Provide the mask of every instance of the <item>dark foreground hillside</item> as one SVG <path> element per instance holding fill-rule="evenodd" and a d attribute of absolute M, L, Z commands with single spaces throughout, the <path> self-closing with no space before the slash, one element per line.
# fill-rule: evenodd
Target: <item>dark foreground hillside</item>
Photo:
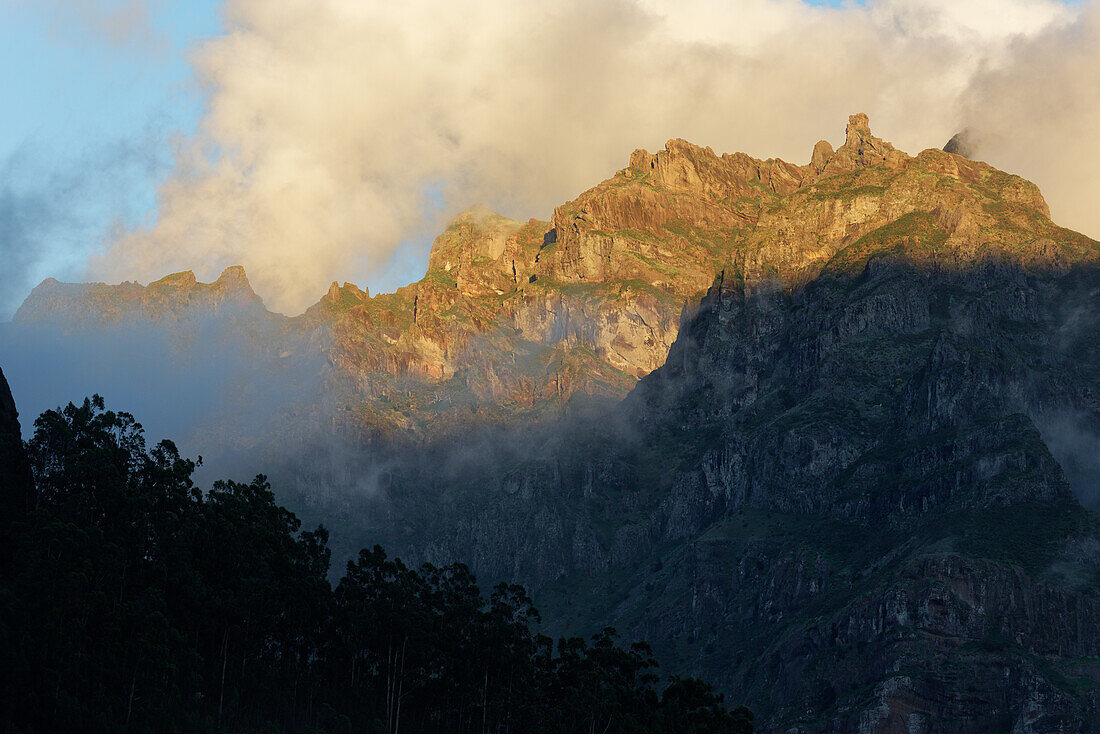
<path fill-rule="evenodd" d="M 709 686 L 693 678 L 659 681 L 650 648 L 642 642 L 623 647 L 610 628 L 590 638 L 552 640 L 536 632 L 540 617 L 521 586 L 500 584 L 485 598 L 465 565 L 408 567 L 376 548 L 360 552 L 334 590 L 327 581 L 330 555 L 325 528 L 302 532 L 295 515 L 277 505 L 263 476 L 248 484 L 220 482 L 203 494 L 190 481 L 195 466 L 166 441 L 147 450 L 141 427 L 129 414 L 106 411 L 99 397 L 40 416 L 28 448 L 33 481 L 27 468 L 6 383 L 0 378 L 0 477 L 4 477 L 4 554 L 0 587 L 0 646 L 6 654 L 0 674 L 0 715 L 6 731 L 263 732 L 752 732 L 752 716 L 745 708 L 729 712 Z"/>

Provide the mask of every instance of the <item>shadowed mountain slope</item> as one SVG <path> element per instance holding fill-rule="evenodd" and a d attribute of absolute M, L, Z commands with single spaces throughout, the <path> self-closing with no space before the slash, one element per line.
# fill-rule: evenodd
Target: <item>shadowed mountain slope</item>
<path fill-rule="evenodd" d="M 519 462 L 502 449 L 480 474 L 463 465 L 407 475 L 387 491 L 434 507 L 433 514 L 398 513 L 396 527 L 415 522 L 404 542 L 428 558 L 462 557 L 483 575 L 521 578 L 538 588 L 537 600 L 565 625 L 610 623 L 648 638 L 676 670 L 706 673 L 751 705 L 775 731 L 901 731 L 913 721 L 925 731 L 1090 731 L 1100 704 L 1100 540 L 1096 519 L 1073 495 L 1095 500 L 1099 476 L 1082 473 L 1071 483 L 1062 467 L 1087 461 L 1076 438 L 1100 437 L 1098 324 L 1100 271 L 1091 266 L 1055 272 L 984 255 L 958 269 L 935 269 L 889 244 L 873 252 L 861 268 L 790 290 L 753 290 L 719 281 L 683 329 L 665 365 L 642 382 L 614 414 L 548 435 Z"/>

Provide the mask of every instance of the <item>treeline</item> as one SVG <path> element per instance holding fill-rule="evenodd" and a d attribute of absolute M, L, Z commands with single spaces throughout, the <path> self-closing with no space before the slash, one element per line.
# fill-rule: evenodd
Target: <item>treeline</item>
<path fill-rule="evenodd" d="M 277 504 L 263 476 L 248 484 L 220 482 L 203 494 L 192 483 L 195 465 L 166 440 L 147 450 L 141 426 L 128 414 L 108 411 L 99 397 L 42 414 L 26 447 L 34 477 L 12 516 L 4 519 L 0 621 L 2 720 L 14 731 L 252 732 L 752 732 L 752 715 L 744 709 L 729 711 L 706 684 L 691 678 L 660 684 L 648 645 L 622 646 L 610 628 L 588 640 L 575 637 L 554 642 L 538 633 L 539 615 L 522 587 L 500 584 L 485 598 L 465 565 L 407 567 L 378 548 L 362 551 L 333 590 L 328 580 L 330 557 L 325 528 L 303 532 L 295 515 Z"/>

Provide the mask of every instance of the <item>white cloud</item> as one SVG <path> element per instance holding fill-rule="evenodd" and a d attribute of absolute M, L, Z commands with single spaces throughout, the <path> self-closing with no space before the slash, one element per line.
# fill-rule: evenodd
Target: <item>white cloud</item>
<path fill-rule="evenodd" d="M 97 277 L 153 279 L 171 270 L 191 268 L 213 276 L 226 264 L 241 262 L 270 306 L 295 313 L 317 299 L 327 283 L 383 271 L 404 238 L 440 225 L 423 221 L 426 189 L 439 193 L 450 212 L 480 201 L 515 217 L 540 216 L 621 167 L 634 147 L 658 148 L 669 137 L 684 137 L 717 149 L 806 161 L 813 143 L 823 135 L 839 142 L 848 113 L 867 111 L 877 132 L 910 152 L 941 144 L 966 122 L 1005 142 L 988 153 L 992 163 L 1013 166 L 1048 190 L 1053 208 L 1082 229 L 1100 234 L 1100 221 L 1079 202 L 1100 193 L 1086 161 L 1065 154 L 1052 166 L 1026 148 L 1049 131 L 1084 133 L 1100 95 L 1095 7 L 1069 8 L 1051 0 L 889 0 L 834 9 L 811 8 L 796 0 L 596 0 L 367 3 L 360 0 L 229 0 L 227 34 L 198 49 L 194 63 L 211 96 L 199 136 L 180 147 L 178 173 L 162 187 L 160 219 L 153 227 L 122 236 L 92 267 Z M 1058 44 L 1076 38 L 1071 57 L 1058 53 Z M 1063 90 L 1043 89 L 1039 69 Z M 1036 101 L 1053 96 L 1058 106 L 1035 107 Z M 1079 183 L 1060 187 L 1058 176 Z"/>
<path fill-rule="evenodd" d="M 980 134 L 976 155 L 1006 170 L 1021 173 L 1040 184 L 1056 222 L 1100 239 L 1100 57 L 1100 4 L 1090 3 L 1070 26 L 1053 27 L 1031 37 L 1017 40 L 1012 46 L 1010 60 L 1000 67 L 979 72 L 960 100 L 964 121 Z"/>

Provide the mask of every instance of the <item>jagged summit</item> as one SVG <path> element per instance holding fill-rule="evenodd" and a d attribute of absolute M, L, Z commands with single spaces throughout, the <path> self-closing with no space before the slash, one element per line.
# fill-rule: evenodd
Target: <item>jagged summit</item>
<path fill-rule="evenodd" d="M 993 258 L 1037 268 L 1059 268 L 1100 259 L 1096 242 L 1054 225 L 1040 191 L 1027 180 L 934 148 L 911 157 L 872 133 L 868 116 L 861 113 L 849 116 L 842 145 L 817 142 L 806 164 L 725 153 L 674 138 L 656 153 L 634 150 L 625 168 L 555 209 L 550 221 L 517 222 L 478 204 L 456 215 L 432 244 L 426 276 L 394 293 L 372 296 L 351 283 L 334 284 L 294 328 L 327 330 L 333 337 L 333 359 L 348 404 L 373 417 L 363 423 L 420 428 L 420 418 L 468 404 L 468 391 L 507 414 L 560 403 L 576 392 L 620 397 L 641 377 L 663 364 L 679 331 L 682 317 L 720 276 L 724 292 L 799 288 L 821 277 L 849 277 L 881 257 L 904 257 L 921 268 L 962 269 Z M 212 284 L 199 283 L 192 272 L 176 273 L 144 288 L 136 283 L 75 285 L 45 280 L 19 310 L 16 321 L 113 321 L 135 312 L 149 317 L 216 310 L 228 302 L 263 311 L 241 267 L 230 267 Z M 379 396 L 389 396 L 384 421 L 374 414 Z"/>
<path fill-rule="evenodd" d="M 909 156 L 872 134 L 868 116 L 862 112 L 850 116 L 846 131 L 845 143 L 825 160 L 820 175 L 842 172 L 875 165 L 884 165 L 890 168 L 898 168 L 903 166 L 910 160 Z"/>
<path fill-rule="evenodd" d="M 501 215 L 478 203 L 456 215 L 448 224 L 444 231 L 433 243 L 429 258 L 429 271 L 440 270 L 448 272 L 461 265 L 467 265 L 475 259 L 496 259 L 502 254 L 508 236 L 521 227 L 521 223 Z"/>
<path fill-rule="evenodd" d="M 224 269 L 215 282 L 218 283 L 242 285 L 251 289 L 244 267 L 239 265 L 233 265 Z"/>
<path fill-rule="evenodd" d="M 777 159 L 758 160 L 743 153 L 717 155 L 711 148 L 698 146 L 682 139 L 669 139 L 663 151 L 653 154 L 639 148 L 631 154 L 626 172 L 628 177 L 632 175 L 652 178 L 668 189 L 724 197 L 746 195 L 752 192 L 747 188 L 761 183 L 775 193 L 786 194 L 814 183 L 824 177 L 876 165 L 899 169 L 912 159 L 892 145 L 872 134 L 868 117 L 864 112 L 850 115 L 845 132 L 845 141 L 837 150 L 825 139 L 814 145 L 809 165 L 798 165 Z"/>
<path fill-rule="evenodd" d="M 181 272 L 167 275 L 160 279 L 149 284 L 149 287 L 183 288 L 187 289 L 197 285 L 197 280 L 193 270 L 188 270 Z"/>
<path fill-rule="evenodd" d="M 326 293 L 321 299 L 320 303 L 329 304 L 341 304 L 349 299 L 353 302 L 360 302 L 370 299 L 369 289 L 360 289 L 355 283 L 345 282 L 342 287 L 337 281 L 332 281 L 331 285 Z"/>
<path fill-rule="evenodd" d="M 197 279 L 193 270 L 189 270 L 171 274 L 151 283 L 147 287 L 170 288 L 188 290 L 201 286 L 218 286 L 226 288 L 251 291 L 252 289 L 243 266 L 234 265 L 226 268 L 222 271 L 218 278 L 210 283 L 200 283 Z"/>
<path fill-rule="evenodd" d="M 145 286 L 131 280 L 117 285 L 101 283 L 63 283 L 49 277 L 33 289 L 13 317 L 14 322 L 64 325 L 70 327 L 86 324 L 103 324 L 140 319 L 172 319 L 213 313 L 224 310 L 264 312 L 262 300 L 252 289 L 243 266 L 228 266 L 214 282 L 200 283 L 192 270 L 173 273 Z"/>
<path fill-rule="evenodd" d="M 478 203 L 469 207 L 458 214 L 453 218 L 448 226 L 460 223 L 469 223 L 477 226 L 489 228 L 502 223 L 507 223 L 516 224 L 516 223 L 491 209 L 483 204 Z"/>

